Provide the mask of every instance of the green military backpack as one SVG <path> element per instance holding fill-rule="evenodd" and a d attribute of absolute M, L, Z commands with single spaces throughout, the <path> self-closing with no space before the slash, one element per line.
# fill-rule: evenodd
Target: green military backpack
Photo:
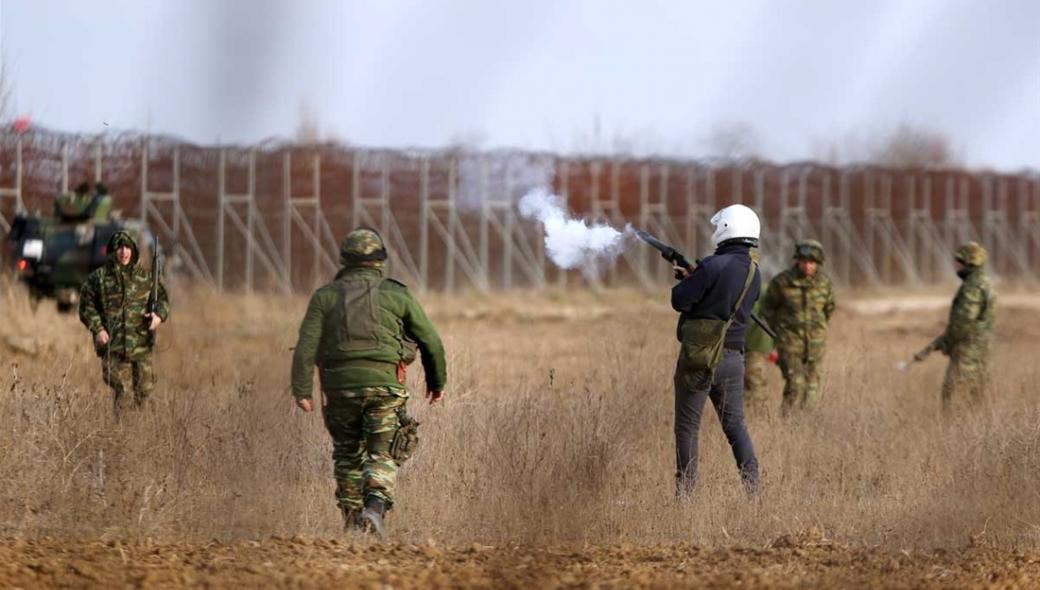
<path fill-rule="evenodd" d="M 745 298 L 753 281 L 757 267 L 756 263 L 752 261 L 742 292 L 726 320 L 711 318 L 684 318 L 679 330 L 681 346 L 677 370 L 683 373 L 712 370 L 720 363 L 723 356 L 725 337 L 735 315 Z"/>

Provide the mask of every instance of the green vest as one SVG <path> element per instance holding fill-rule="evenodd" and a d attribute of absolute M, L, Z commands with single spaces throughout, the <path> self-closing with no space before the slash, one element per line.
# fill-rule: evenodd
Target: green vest
<path fill-rule="evenodd" d="M 398 365 L 411 363 L 420 350 L 428 386 L 438 390 L 446 384 L 446 366 L 443 346 L 434 327 L 406 286 L 396 280 L 384 278 L 382 269 L 367 267 L 349 267 L 340 271 L 334 281 L 320 288 L 313 294 L 301 326 L 293 361 L 292 377 L 294 396 L 307 397 L 311 396 L 313 368 L 317 364 L 322 387 L 327 390 L 349 390 L 373 387 L 403 387 L 398 378 Z"/>
<path fill-rule="evenodd" d="M 336 328 L 336 352 L 329 352 L 332 357 L 344 355 L 353 362 L 374 358 L 386 358 L 387 351 L 393 351 L 396 358 L 395 369 L 398 362 L 409 364 L 415 360 L 417 344 L 404 333 L 402 322 L 397 317 L 385 318 L 387 311 L 382 308 L 380 289 L 385 281 L 395 281 L 371 274 L 347 274 L 333 282 L 338 293 L 333 322 Z"/>

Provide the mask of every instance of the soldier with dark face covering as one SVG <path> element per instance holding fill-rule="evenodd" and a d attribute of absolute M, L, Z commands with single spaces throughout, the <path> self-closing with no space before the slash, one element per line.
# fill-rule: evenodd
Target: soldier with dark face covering
<path fill-rule="evenodd" d="M 922 361 L 933 351 L 938 351 L 950 358 L 942 389 L 942 405 L 948 409 L 954 397 L 967 389 L 972 401 L 979 401 L 984 398 L 989 381 L 990 351 L 996 311 L 996 294 L 985 271 L 987 251 L 977 242 L 968 242 L 960 247 L 955 254 L 958 276 L 963 280 L 951 306 L 946 330 L 915 356 L 915 360 Z"/>

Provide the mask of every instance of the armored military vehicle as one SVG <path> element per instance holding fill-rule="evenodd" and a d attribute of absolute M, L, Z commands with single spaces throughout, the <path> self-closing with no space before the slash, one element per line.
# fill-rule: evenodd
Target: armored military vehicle
<path fill-rule="evenodd" d="M 93 194 L 88 194 L 89 186 L 82 184 L 74 192 L 61 195 L 55 200 L 53 215 L 47 216 L 41 214 L 16 216 L 9 235 L 9 258 L 14 260 L 16 276 L 27 286 L 34 301 L 46 298 L 55 298 L 59 311 L 72 312 L 77 306 L 80 286 L 92 271 L 104 264 L 107 258 L 106 246 L 110 237 L 119 230 L 131 231 L 143 248 L 151 244 L 151 235 L 140 221 L 118 219 L 112 215 L 112 200 L 104 184 L 98 183 Z"/>

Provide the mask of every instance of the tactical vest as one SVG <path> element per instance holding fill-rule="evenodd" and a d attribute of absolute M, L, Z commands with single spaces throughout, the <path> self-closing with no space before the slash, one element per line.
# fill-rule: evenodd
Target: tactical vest
<path fill-rule="evenodd" d="M 335 281 L 338 292 L 335 324 L 337 329 L 337 349 L 353 358 L 363 357 L 365 353 L 372 353 L 394 349 L 398 351 L 399 360 L 408 365 L 416 358 L 416 343 L 405 334 L 402 318 L 393 317 L 392 321 L 386 321 L 383 316 L 390 314 L 380 306 L 380 289 L 385 279 L 381 277 L 349 275 Z"/>

